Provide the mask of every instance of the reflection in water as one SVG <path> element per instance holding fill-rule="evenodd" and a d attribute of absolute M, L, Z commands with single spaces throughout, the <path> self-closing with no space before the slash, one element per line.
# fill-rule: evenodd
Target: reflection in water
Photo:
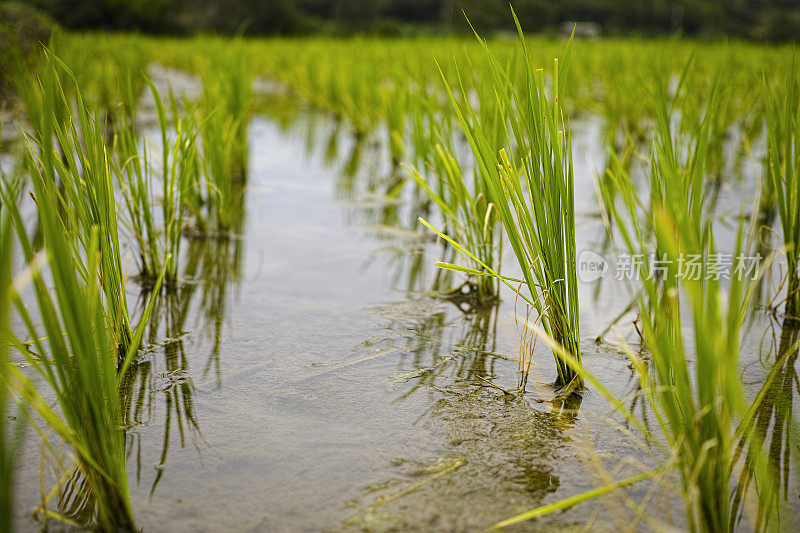
<path fill-rule="evenodd" d="M 348 223 L 370 233 L 375 239 L 389 243 L 368 260 L 389 256 L 391 285 L 409 292 L 446 291 L 452 287 L 453 271 L 437 269 L 431 281 L 425 275 L 434 259 L 452 260 L 452 249 L 443 242 L 441 257 L 432 258 L 425 255 L 426 246 L 433 240 L 432 234 L 419 223 L 418 218 L 431 219 L 431 200 L 414 180 L 409 179 L 404 170 L 393 163 L 387 129 L 380 127 L 369 133 L 356 133 L 341 119 L 314 112 L 297 112 L 289 114 L 284 110 L 275 110 L 284 130 L 294 127 L 303 136 L 307 157 L 319 155 L 327 167 L 336 169 L 334 186 L 336 199 L 345 205 Z"/>
<path fill-rule="evenodd" d="M 174 291 L 164 292 L 157 299 L 148 333 L 149 355 L 139 361 L 134 370 L 130 372 L 121 387 L 123 423 L 128 430 L 128 457 L 135 456 L 137 482 L 142 480 L 142 441 L 136 427 L 152 424 L 154 417 L 163 412 L 164 432 L 158 464 L 155 466 L 156 474 L 151 487 L 151 496 L 163 475 L 168 453 L 173 437 L 173 423 L 177 432 L 180 447 L 184 448 L 187 433 L 191 433 L 193 437 L 199 436 L 199 426 L 194 411 L 192 399 L 194 388 L 189 371 L 189 365 L 184 348 L 184 325 L 186 318 L 186 297 L 185 286 Z M 146 302 L 148 295 L 143 293 L 142 299 Z"/>
<path fill-rule="evenodd" d="M 222 329 L 228 304 L 228 288 L 232 282 L 236 287 L 240 283 L 243 251 L 243 240 L 237 236 L 227 236 L 208 239 L 190 239 L 184 277 L 187 281 L 184 313 L 188 313 L 188 305 L 196 293 L 199 297 L 196 323 L 192 325 L 192 330 L 204 332 L 211 341 L 212 347 L 207 359 L 203 374 L 204 379 L 213 369 L 215 381 L 219 387 L 221 379 L 219 355 Z"/>
<path fill-rule="evenodd" d="M 95 515 L 95 502 L 93 494 L 87 480 L 82 470 L 73 464 L 62 478 L 63 484 L 57 485 L 58 493 L 57 509 L 60 515 L 79 524 L 91 524 Z M 61 464 L 54 465 L 53 472 L 59 472 L 64 471 Z M 44 521 L 43 528 L 46 528 L 47 515 L 41 514 Z"/>
<path fill-rule="evenodd" d="M 355 527 L 385 526 L 389 523 L 408 528 L 422 527 L 431 516 L 446 508 L 449 522 L 441 527 L 460 529 L 483 528 L 497 520 L 498 510 L 509 504 L 509 515 L 519 504 L 521 491 L 526 506 L 535 506 L 562 485 L 554 467 L 566 451 L 565 445 L 576 422 L 582 398 L 576 395 L 556 401 L 548 412 L 532 408 L 524 398 L 504 391 L 493 383 L 496 364 L 507 362 L 510 366 L 517 363 L 496 352 L 498 306 L 474 307 L 439 304 L 430 309 L 434 299 L 409 308 L 409 302 L 399 303 L 379 310 L 388 320 L 386 337 L 370 339 L 369 344 L 388 343 L 401 347 L 398 364 L 400 371 L 394 378 L 394 385 L 404 388 L 394 402 L 406 401 L 416 394 L 428 394 L 435 398 L 419 421 L 445 436 L 444 451 L 430 462 L 425 472 L 436 471 L 437 465 L 450 464 L 457 458 L 464 463 L 440 476 L 416 477 L 401 468 L 398 474 L 406 483 L 395 478 L 379 485 L 380 495 L 370 486 L 365 506 L 344 524 Z M 403 494 L 401 507 L 391 504 L 399 490 Z M 392 461 L 392 466 L 409 464 L 408 460 L 399 458 Z M 484 496 L 489 492 L 494 495 L 490 502 Z"/>
<path fill-rule="evenodd" d="M 370 339 L 370 345 L 389 342 L 402 347 L 394 385 L 404 389 L 394 402 L 408 401 L 416 394 L 428 394 L 435 398 L 418 421 L 444 438 L 435 457 L 425 461 L 395 458 L 390 465 L 394 474 L 389 480 L 364 489 L 364 502 L 354 501 L 350 505 L 361 505 L 361 509 L 344 523 L 345 529 L 426 529 L 432 527 L 451 530 L 480 530 L 495 522 L 496 518 L 540 505 L 545 497 L 558 491 L 562 483 L 556 469 L 568 451 L 569 435 L 575 425 L 582 398 L 577 394 L 553 403 L 549 411 L 533 409 L 523 397 L 505 392 L 492 384 L 496 366 L 509 358 L 495 353 L 498 305 L 470 309 L 468 313 L 440 303 L 427 311 L 424 303 L 411 307 L 405 302 L 379 309 L 379 313 L 387 317 L 386 337 Z M 458 463 L 458 468 L 443 468 Z"/>
<path fill-rule="evenodd" d="M 496 360 L 508 358 L 494 352 L 497 323 L 497 305 L 484 308 L 479 308 L 448 321 L 446 311 L 439 311 L 409 322 L 403 320 L 393 321 L 387 328 L 391 331 L 405 331 L 405 346 L 398 364 L 402 368 L 413 367 L 411 371 L 399 374 L 395 379 L 413 383 L 410 387 L 397 401 L 401 401 L 418 391 L 423 390 L 430 392 L 458 387 L 465 383 L 477 383 L 485 385 L 493 379 Z M 456 330 L 450 339 L 443 339 L 443 333 L 449 329 Z"/>
<path fill-rule="evenodd" d="M 188 237 L 181 285 L 173 290 L 163 292 L 158 296 L 147 333 L 148 348 L 145 355 L 129 373 L 121 387 L 121 396 L 124 427 L 128 428 L 128 457 L 135 457 L 136 479 L 142 481 L 142 439 L 136 427 L 153 425 L 154 418 L 163 414 L 164 431 L 156 473 L 150 492 L 152 497 L 163 475 L 170 447 L 176 439 L 181 448 L 185 447 L 188 434 L 195 440 L 200 436 L 200 427 L 193 405 L 194 386 L 184 345 L 188 331 L 204 332 L 211 345 L 202 374 L 203 379 L 212 371 L 218 388 L 221 382 L 220 350 L 221 334 L 229 301 L 228 290 L 231 283 L 237 286 L 240 281 L 243 251 L 242 240 L 238 235 L 243 226 L 243 209 L 238 209 L 234 226 L 235 236 Z M 140 296 L 140 305 L 144 305 L 150 298 L 145 290 Z"/>
<path fill-rule="evenodd" d="M 762 387 L 758 392 L 746 430 L 751 431 L 758 445 L 744 452 L 742 443 L 737 450 L 737 456 L 746 453 L 744 470 L 738 484 L 733 505 L 734 514 L 741 520 L 745 512 L 744 505 L 748 490 L 753 489 L 754 473 L 763 467 L 759 460 L 766 459 L 766 466 L 776 481 L 777 491 L 759 499 L 759 507 L 756 517 L 756 526 L 765 524 L 765 519 L 787 503 L 790 492 L 792 461 L 799 464 L 797 455 L 792 459 L 792 452 L 800 448 L 800 437 L 793 407 L 795 396 L 800 389 L 796 364 L 798 358 L 800 339 L 800 323 L 788 316 L 783 322 L 780 337 L 776 344 L 775 361 Z M 756 455 L 756 450 L 763 450 L 766 457 Z"/>

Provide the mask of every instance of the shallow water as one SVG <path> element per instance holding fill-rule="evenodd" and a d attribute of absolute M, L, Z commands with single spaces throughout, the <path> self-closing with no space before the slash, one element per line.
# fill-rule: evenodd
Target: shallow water
<path fill-rule="evenodd" d="M 289 120 L 257 116 L 250 125 L 250 160 L 241 234 L 230 240 L 189 241 L 184 249 L 185 285 L 175 297 L 161 303 L 152 345 L 127 396 L 130 486 L 138 524 L 146 531 L 478 530 L 522 511 L 594 488 L 611 472 L 616 480 L 640 472 L 628 463 L 655 464 L 635 437 L 609 418 L 611 406 L 591 388 L 568 404 L 536 401 L 552 398 L 553 360 L 543 343 L 536 347 L 527 396 L 519 400 L 501 390 L 516 388 L 519 335 L 514 323 L 515 300 L 507 291 L 495 308 L 475 310 L 429 295 L 438 275 L 432 266 L 442 249 L 415 221 L 418 215 L 431 216 L 409 189 L 400 199 L 385 197 L 396 181 L 389 158 L 374 139 L 356 140 L 332 120 L 300 111 Z M 635 392 L 636 382 L 623 354 L 611 344 L 595 345 L 593 339 L 633 297 L 626 285 L 606 277 L 601 284 L 581 284 L 581 329 L 585 363 L 617 396 Z M 579 250 L 600 250 L 604 232 L 594 196 L 592 168 L 602 166 L 601 121 L 585 116 L 574 123 Z M 594 528 L 610 530 L 632 525 L 633 515 L 617 497 L 582 505 L 527 525 L 524 529 L 572 529 L 593 519 Z M 40 527 L 29 515 L 39 500 L 39 448 L 27 445 L 17 490 L 21 530 Z M 658 490 L 649 502 L 655 517 L 682 525 L 680 499 Z M 649 482 L 627 491 L 636 502 L 648 496 Z M 637 339 L 629 318 L 620 323 L 620 332 L 633 343 Z M 506 253 L 507 273 L 514 276 L 513 257 Z"/>

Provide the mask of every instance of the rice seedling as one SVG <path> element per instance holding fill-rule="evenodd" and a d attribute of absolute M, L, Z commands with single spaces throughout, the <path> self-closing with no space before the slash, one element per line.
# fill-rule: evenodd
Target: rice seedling
<path fill-rule="evenodd" d="M 664 257 L 665 244 L 660 241 L 655 218 L 659 209 L 667 210 L 677 224 L 693 226 L 697 232 L 696 239 L 701 242 L 706 223 L 708 206 L 706 181 L 708 156 L 712 126 L 721 88 L 719 83 L 712 88 L 705 107 L 706 111 L 700 122 L 688 127 L 692 133 L 687 137 L 676 134 L 673 118 L 685 92 L 686 79 L 691 67 L 691 61 L 685 65 L 674 92 L 670 96 L 666 80 L 657 83 L 652 95 L 656 121 L 650 162 L 648 201 L 634 186 L 626 165 L 619 163 L 613 153 L 604 177 L 598 184 L 605 210 L 631 256 L 641 258 L 646 276 L 656 281 L 644 295 L 648 300 L 647 306 L 639 306 L 641 312 L 661 312 L 658 301 L 677 289 L 677 278 L 666 273 L 662 267 L 666 262 L 680 260 L 683 270 L 696 268 L 685 263 L 686 258 Z"/>
<path fill-rule="evenodd" d="M 787 269 L 785 313 L 796 318 L 800 311 L 800 105 L 800 83 L 798 77 L 797 57 L 795 56 L 783 87 L 779 88 L 777 94 L 768 88 L 764 81 L 763 96 L 766 108 L 767 140 L 767 152 L 765 160 L 765 172 L 769 190 L 774 199 L 781 224 L 784 247 L 786 255 Z"/>
<path fill-rule="evenodd" d="M 41 53 L 41 59 L 34 64 L 32 69 L 30 64 L 19 61 L 15 61 L 12 66 L 12 72 L 15 91 L 23 105 L 28 126 L 26 133 L 34 138 L 43 152 L 57 150 L 59 155 L 65 151 L 59 146 L 52 128 L 54 122 L 60 124 L 64 123 L 71 112 L 68 102 L 74 91 L 74 86 L 70 80 L 59 80 L 46 49 L 42 48 Z M 64 92 L 64 98 L 59 97 L 59 91 Z"/>
<path fill-rule="evenodd" d="M 645 426 L 617 399 L 598 387 L 632 425 L 662 452 L 662 467 L 592 492 L 500 522 L 495 527 L 503 527 L 568 506 L 661 473 L 664 468 L 678 470 L 680 477 L 679 491 L 685 503 L 686 523 L 691 531 L 732 531 L 744 507 L 753 510 L 753 527 L 761 529 L 778 522 L 766 522 L 778 509 L 774 496 L 775 480 L 767 464 L 761 440 L 753 437 L 753 406 L 747 402 L 739 370 L 740 343 L 746 311 L 750 307 L 756 283 L 746 275 L 747 247 L 741 225 L 738 234 L 730 284 L 726 289 L 713 271 L 716 252 L 711 218 L 704 212 L 709 138 L 720 87 L 711 88 L 705 115 L 685 148 L 675 139 L 671 111 L 681 92 L 681 81 L 672 97 L 662 87 L 656 90 L 657 128 L 651 172 L 650 208 L 643 215 L 644 204 L 620 166 L 612 176 L 628 218 L 621 215 L 610 192 L 605 199 L 630 254 L 649 254 L 651 237 L 655 239 L 655 259 L 637 264 L 642 289 L 638 297 L 644 337 L 649 356 L 647 360 L 627 349 L 627 354 L 638 375 L 641 392 L 656 415 L 658 433 Z M 746 484 L 755 483 L 757 497 L 750 492 L 746 507 L 743 503 L 744 493 L 736 482 L 741 465 L 736 444 L 748 447 Z M 684 333 L 682 313 L 690 313 L 691 334 Z M 696 258 L 697 271 L 684 271 L 686 258 Z M 568 362 L 581 370 L 589 381 L 597 382 L 571 357 Z M 682 297 L 687 311 L 682 311 Z"/>
<path fill-rule="evenodd" d="M 78 79 L 83 98 L 89 107 L 96 111 L 104 113 L 109 122 L 109 126 L 113 126 L 118 114 L 122 112 L 132 118 L 136 99 L 146 87 L 146 70 L 149 59 L 146 43 L 139 36 L 133 35 L 122 37 L 107 36 L 99 34 L 87 34 L 80 44 L 67 39 L 60 39 L 52 49 L 56 54 L 70 69 Z"/>
<path fill-rule="evenodd" d="M 404 139 L 407 119 L 407 112 L 409 108 L 407 101 L 410 96 L 410 92 L 404 88 L 391 86 L 389 87 L 379 87 L 378 91 L 381 101 L 381 106 L 385 111 L 385 116 L 387 132 L 389 137 L 389 148 L 392 155 L 392 164 L 394 168 L 400 167 L 401 162 L 405 159 L 404 155 L 406 151 Z"/>
<path fill-rule="evenodd" d="M 193 108 L 183 118 L 174 97 L 170 99 L 173 119 L 172 127 L 168 121 L 163 103 L 155 86 L 149 83 L 157 114 L 160 131 L 160 168 L 156 169 L 146 142 L 140 139 L 125 114 L 119 116 L 120 128 L 114 149 L 119 161 L 114 167 L 123 192 L 124 203 L 138 250 L 140 278 L 150 284 L 154 281 L 171 256 L 165 278 L 166 286 L 174 287 L 178 281 L 179 261 L 185 210 L 195 213 L 198 217 L 202 216 L 193 190 L 199 180 L 198 134 L 194 121 Z M 154 187 L 157 178 L 161 182 L 160 199 L 156 201 Z M 160 227 L 153 211 L 160 202 Z M 174 129 L 174 140 L 168 133 Z"/>
<path fill-rule="evenodd" d="M 85 278 L 99 274 L 99 282 L 108 306 L 108 321 L 116 335 L 121 357 L 126 353 L 132 338 L 132 331 L 128 314 L 120 248 L 112 162 L 105 141 L 105 123 L 90 112 L 83 103 L 80 91 L 75 91 L 77 102 L 77 121 L 71 117 L 62 123 L 58 119 L 53 102 L 60 101 L 66 109 L 72 106 L 62 86 L 60 70 L 75 84 L 75 79 L 70 70 L 49 52 L 47 63 L 39 89 L 46 104 L 42 109 L 42 129 L 35 139 L 29 138 L 28 161 L 37 201 L 40 196 L 53 195 L 57 200 L 54 205 L 59 207 L 62 234 L 74 236 L 72 259 Z M 99 231 L 100 261 L 98 270 L 89 272 L 85 263 L 87 246 L 96 227 Z M 60 158 L 46 141 L 37 144 L 36 139 L 48 139 L 52 133 L 58 139 L 62 153 Z"/>
<path fill-rule="evenodd" d="M 418 170 L 409 171 L 418 184 L 436 204 L 445 217 L 446 234 L 475 254 L 480 264 L 498 265 L 497 257 L 501 257 L 501 249 L 496 249 L 494 236 L 497 232 L 496 227 L 497 216 L 484 193 L 474 191 L 482 191 L 482 178 L 476 173 L 474 177 L 472 190 L 467 187 L 459 164 L 446 147 L 438 144 L 433 160 L 435 174 L 440 182 L 442 195 L 433 190 Z M 469 289 L 473 298 L 480 304 L 484 304 L 497 297 L 499 288 L 499 279 L 489 275 L 475 275 L 475 282 L 467 282 L 447 292 L 461 296 L 465 287 Z"/>
<path fill-rule="evenodd" d="M 735 459 L 743 456 L 746 463 L 736 487 L 736 492 L 732 503 L 734 513 L 747 501 L 748 491 L 752 490 L 753 472 L 759 465 L 759 460 L 766 459 L 774 484 L 773 490 L 763 491 L 763 504 L 758 506 L 755 523 L 767 525 L 770 517 L 764 514 L 781 506 L 781 496 L 785 505 L 790 493 L 791 474 L 799 461 L 793 452 L 800 441 L 800 436 L 793 408 L 798 379 L 796 367 L 800 344 L 800 329 L 792 318 L 786 318 L 783 323 L 775 354 L 775 361 L 749 410 L 752 431 L 741 437 L 735 449 Z M 762 449 L 765 457 L 759 455 Z"/>
<path fill-rule="evenodd" d="M 12 266 L 13 235 L 9 207 L 4 207 L 5 199 L 0 201 L 0 532 L 7 533 L 14 531 L 13 515 L 14 507 L 14 465 L 21 439 L 22 417 L 15 423 L 11 423 L 14 418 L 11 414 L 8 390 L 7 385 L 11 368 L 9 349 L 11 345 L 9 328 L 10 318 L 9 290 L 11 286 Z M 6 183 L 6 178 L 0 170 L 0 183 Z"/>
<path fill-rule="evenodd" d="M 514 517 L 495 524 L 497 529 L 562 509 L 674 469 L 680 474 L 679 492 L 685 503 L 686 524 L 690 531 L 732 531 L 741 518 L 743 508 L 753 512 L 751 526 L 758 530 L 776 527 L 780 520 L 775 496 L 776 484 L 758 439 L 753 438 L 753 413 L 756 407 L 747 401 L 740 373 L 740 343 L 745 315 L 756 284 L 747 276 L 733 275 L 727 289 L 709 270 L 716 252 L 710 223 L 685 220 L 679 225 L 662 203 L 654 208 L 655 231 L 666 258 L 676 258 L 686 254 L 699 257 L 700 270 L 696 276 L 680 276 L 677 261 L 666 261 L 664 276 L 674 280 L 672 287 L 662 298 L 641 296 L 642 324 L 649 357 L 645 358 L 626 348 L 626 353 L 639 378 L 641 393 L 655 414 L 656 429 L 646 426 L 548 335 L 543 335 L 577 371 L 598 388 L 633 427 L 637 428 L 660 454 L 662 465 L 651 471 Z M 742 465 L 735 450 L 738 442 L 745 442 L 752 460 L 745 466 L 747 483 L 755 484 L 755 491 L 746 495 L 736 483 Z M 740 227 L 735 250 L 733 272 L 746 272 L 746 244 Z M 645 294 L 654 295 L 662 288 L 661 282 L 644 266 L 638 266 Z M 691 334 L 682 332 L 681 312 L 690 313 Z M 686 303 L 685 312 L 680 305 L 683 297 Z"/>
<path fill-rule="evenodd" d="M 248 150 L 247 134 L 248 120 L 251 112 L 253 72 L 241 47 L 223 44 L 216 54 L 205 66 L 202 74 L 203 82 L 203 94 L 201 108 L 203 113 L 202 128 L 204 155 L 211 160 L 210 178 L 218 188 L 226 181 L 245 181 Z"/>
<path fill-rule="evenodd" d="M 236 222 L 241 218 L 240 213 L 246 178 L 247 156 L 248 152 L 247 127 L 252 105 L 253 72 L 240 46 L 232 50 L 212 48 L 211 59 L 202 64 L 203 95 L 197 109 L 196 118 L 186 119 L 196 121 L 202 148 L 200 162 L 203 179 L 198 176 L 186 192 L 186 205 L 194 215 L 195 228 L 198 234 L 223 234 L 236 230 Z M 185 117 L 192 117 L 195 113 L 185 113 Z"/>
<path fill-rule="evenodd" d="M 128 493 L 124 438 L 120 428 L 119 381 L 126 372 L 138 349 L 152 306 L 144 312 L 140 324 L 132 334 L 118 372 L 117 362 L 119 354 L 118 331 L 108 317 L 122 315 L 108 307 L 123 305 L 123 300 L 105 300 L 101 285 L 103 253 L 99 224 L 92 226 L 87 239 L 81 243 L 86 258 L 80 263 L 75 260 L 75 240 L 84 236 L 64 233 L 64 223 L 56 208 L 60 200 L 56 189 L 36 183 L 37 210 L 45 248 L 38 254 L 34 252 L 10 190 L 4 185 L 2 191 L 3 204 L 10 211 L 15 231 L 27 265 L 10 292 L 12 303 L 31 341 L 29 346 L 12 335 L 11 342 L 27 360 L 55 397 L 58 408 L 52 407 L 31 379 L 15 366 L 9 366 L 8 386 L 16 398 L 38 414 L 41 420 L 74 449 L 77 459 L 76 466 L 90 493 L 94 519 L 102 530 L 134 529 L 134 520 Z M 19 295 L 27 284 L 32 286 L 43 331 L 39 330 L 33 317 Z M 45 267 L 54 284 L 53 290 L 48 288 L 42 271 Z"/>
<path fill-rule="evenodd" d="M 694 325 L 694 355 L 697 367 L 693 377 L 688 363 L 689 353 L 681 336 L 679 301 L 677 293 L 670 291 L 660 301 L 659 308 L 650 307 L 643 320 L 644 332 L 655 373 L 654 378 L 644 366 L 639 368 L 639 377 L 650 381 L 642 386 L 646 394 L 654 396 L 648 401 L 660 411 L 662 429 L 677 460 L 688 524 L 696 531 L 731 531 L 737 517 L 732 512 L 730 487 L 736 465 L 731 454 L 736 432 L 750 430 L 736 425 L 736 421 L 746 419 L 744 393 L 738 372 L 740 335 L 744 309 L 749 307 L 747 285 L 743 280 L 734 278 L 727 292 L 727 306 L 717 279 L 709 278 L 707 269 L 715 252 L 712 241 L 697 241 L 696 221 L 685 221 L 680 227 L 659 207 L 656 229 L 669 257 L 676 258 L 681 254 L 699 255 L 704 266 L 700 276 L 686 280 L 684 286 Z M 764 491 L 769 486 L 763 472 L 759 472 L 759 490 Z M 741 243 L 735 251 L 736 257 L 742 256 Z M 653 294 L 655 287 L 648 283 L 647 293 Z M 677 276 L 677 271 L 667 275 Z"/>
<path fill-rule="evenodd" d="M 217 111 L 201 119 L 199 129 L 202 140 L 202 163 L 204 182 L 195 186 L 191 194 L 196 195 L 192 205 L 203 205 L 204 215 L 195 217 L 195 223 L 200 233 L 216 232 L 223 233 L 234 230 L 244 191 L 244 184 L 234 178 L 238 166 L 236 153 L 239 149 L 237 145 L 237 138 L 240 127 L 239 123 L 241 119 L 223 115 Z"/>
<path fill-rule="evenodd" d="M 494 208 L 521 269 L 523 279 L 508 278 L 499 274 L 493 265 L 483 264 L 474 252 L 422 221 L 430 228 L 475 262 L 482 270 L 443 264 L 437 266 L 469 272 L 474 275 L 494 277 L 512 288 L 536 313 L 546 332 L 578 360 L 580 356 L 577 283 L 576 276 L 574 198 L 570 133 L 564 121 L 559 95 L 563 94 L 570 49 L 569 45 L 560 71 L 558 59 L 554 63 L 552 96 L 547 95 L 543 70 L 533 68 L 521 28 L 515 16 L 521 47 L 526 81 L 522 88 L 514 87 L 507 71 L 491 52 L 486 42 L 477 37 L 490 65 L 489 70 L 503 124 L 507 120 L 517 151 L 508 145 L 491 145 L 491 132 L 467 98 L 460 103 L 445 80 L 454 110 L 471 149 L 488 201 Z M 564 391 L 581 386 L 580 376 L 555 352 L 557 371 L 556 385 Z M 521 356 L 521 388 L 525 385 L 530 356 Z M 521 355 L 526 351 L 524 331 Z M 462 83 L 459 93 L 468 94 Z"/>
<path fill-rule="evenodd" d="M 443 232 L 466 247 L 477 256 L 481 263 L 496 267 L 502 254 L 502 242 L 497 227 L 498 216 L 490 199 L 490 195 L 479 167 L 473 167 L 471 181 L 465 181 L 461 167 L 450 146 L 454 144 L 452 132 L 446 121 L 441 129 L 435 117 L 435 112 L 429 108 L 429 116 L 425 123 L 432 133 L 427 136 L 419 136 L 415 144 L 417 150 L 413 157 L 422 161 L 423 169 L 417 168 L 409 171 L 418 185 L 439 208 L 444 218 Z M 506 146 L 508 138 L 505 104 L 496 103 L 495 87 L 488 81 L 479 82 L 476 78 L 471 85 L 476 88 L 475 94 L 480 105 L 477 109 L 489 146 Z M 462 298 L 465 287 L 470 289 L 473 304 L 488 304 L 497 299 L 500 283 L 498 278 L 488 275 L 480 275 L 451 290 L 452 295 Z M 427 183 L 435 179 L 435 189 Z M 507 87 L 505 97 L 509 98 Z"/>

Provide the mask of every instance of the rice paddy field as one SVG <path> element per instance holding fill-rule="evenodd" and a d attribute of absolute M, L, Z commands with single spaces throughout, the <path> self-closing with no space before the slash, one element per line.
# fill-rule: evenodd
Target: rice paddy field
<path fill-rule="evenodd" d="M 800 58 L 794 47 L 683 40 L 546 40 L 522 35 L 504 38 L 448 37 L 163 38 L 87 33 L 60 33 L 32 59 L 9 60 L 16 97 L 3 111 L 0 171 L 0 531 L 62 530 L 221 531 L 620 531 L 796 531 L 800 520 L 797 357 L 800 344 Z"/>

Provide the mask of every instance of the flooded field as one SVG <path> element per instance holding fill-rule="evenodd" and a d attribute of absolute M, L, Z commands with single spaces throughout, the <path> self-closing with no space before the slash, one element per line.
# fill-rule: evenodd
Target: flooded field
<path fill-rule="evenodd" d="M 592 489 L 597 483 L 653 463 L 645 444 L 626 429 L 605 398 L 590 388 L 568 399 L 552 401 L 554 368 L 543 343 L 537 348 L 527 395 L 515 396 L 519 339 L 515 295 L 507 290 L 499 304 L 475 309 L 466 301 L 433 295 L 438 272 L 433 267 L 442 245 L 414 222 L 427 207 L 419 199 L 386 197 L 392 179 L 389 155 L 371 138 L 360 147 L 332 120 L 300 109 L 295 121 L 282 127 L 266 115 L 254 118 L 250 126 L 251 157 L 241 233 L 229 239 L 189 240 L 183 288 L 158 302 L 150 344 L 126 392 L 127 455 L 131 494 L 140 525 L 147 530 L 192 531 L 247 530 L 481 530 L 504 517 Z M 581 287 L 584 356 L 587 367 L 619 396 L 635 404 L 636 379 L 616 339 L 595 345 L 594 337 L 631 303 L 632 293 L 610 275 Z M 601 122 L 590 115 L 575 122 L 576 146 L 586 157 L 577 170 L 578 250 L 602 250 L 604 233 L 594 193 L 591 162 L 603 159 L 597 143 Z M 530 530 L 572 530 L 590 523 L 595 530 L 613 530 L 634 520 L 619 497 L 609 497 L 527 525 Z M 29 511 L 38 504 L 40 452 L 32 445 L 26 450 L 18 483 L 20 493 L 35 496 L 19 501 L 18 516 L 22 529 L 39 529 Z M 658 518 L 682 525 L 680 499 L 644 484 L 631 491 L 630 498 L 668 498 Z M 634 349 L 639 349 L 631 315 L 617 327 Z M 357 169 L 352 166 L 353 150 L 363 150 Z M 134 302 L 141 296 L 133 283 L 128 297 Z M 764 372 L 754 359 L 751 370 Z"/>
<path fill-rule="evenodd" d="M 480 531 L 534 508 L 549 511 L 509 527 L 529 531 L 638 530 L 713 530 L 702 510 L 691 510 L 697 487 L 730 498 L 730 530 L 765 529 L 761 513 L 786 509 L 772 527 L 790 532 L 800 514 L 796 430 L 798 330 L 782 303 L 793 292 L 783 281 L 792 256 L 779 254 L 778 222 L 762 226 L 753 255 L 769 260 L 746 320 L 730 318 L 746 309 L 727 309 L 728 293 L 709 282 L 677 303 L 669 299 L 685 286 L 638 283 L 631 244 L 608 236 L 625 230 L 625 212 L 614 204 L 640 194 L 655 206 L 693 178 L 693 152 L 711 162 L 698 173 L 703 186 L 681 188 L 672 201 L 700 198 L 704 258 L 722 250 L 734 257 L 757 211 L 771 140 L 767 132 L 725 122 L 714 143 L 701 141 L 711 126 L 682 132 L 695 107 L 673 108 L 651 144 L 632 126 L 615 145 L 614 111 L 570 110 L 568 127 L 545 134 L 550 152 L 542 159 L 569 168 L 568 195 L 552 209 L 573 213 L 574 233 L 570 297 L 580 308 L 577 362 L 561 354 L 555 289 L 534 289 L 507 237 L 495 237 L 490 268 L 500 271 L 497 293 L 484 298 L 475 272 L 436 267 L 436 261 L 475 267 L 458 248 L 420 222 L 469 234 L 470 216 L 456 215 L 425 184 L 421 168 L 443 179 L 444 155 L 418 162 L 421 140 L 400 142 L 390 116 L 375 120 L 360 108 L 325 109 L 344 100 L 342 87 L 313 104 L 286 94 L 305 90 L 282 80 L 243 77 L 255 95 L 252 113 L 229 123 L 201 107 L 218 95 L 191 73 L 150 63 L 148 72 L 156 102 L 173 90 L 187 98 L 160 109 L 145 90 L 136 110 L 103 126 L 138 132 L 127 148 L 118 132 L 107 142 L 110 160 L 125 152 L 109 193 L 120 223 L 119 261 L 128 281 L 122 284 L 130 313 L 111 322 L 108 286 L 92 289 L 93 268 L 107 281 L 106 263 L 92 263 L 95 241 L 104 260 L 104 232 L 80 234 L 66 255 L 78 257 L 77 284 L 109 307 L 85 332 L 130 322 L 132 353 L 115 344 L 117 368 L 101 398 L 118 393 L 125 451 L 122 468 L 137 529 L 148 531 Z M 13 397 L 34 405 L 15 466 L 13 515 L 16 530 L 109 528 L 101 511 L 87 445 L 47 417 L 45 403 L 61 417 L 65 400 L 48 379 L 30 328 L 23 313 L 8 318 L 13 346 L 8 382 Z M 42 211 L 47 191 L 37 173 L 51 164 L 67 192 L 52 193 L 53 206 L 70 205 L 68 174 L 87 176 L 103 158 L 84 158 L 70 167 L 70 151 L 90 150 L 91 131 L 104 140 L 85 120 L 73 137 L 55 127 L 62 162 L 19 158 L 23 138 L 7 140 L 1 161 L 4 175 L 25 175 L 19 190 L 4 185 L 4 198 L 17 198 L 24 238 L 10 246 L 18 255 L 53 242 Z M 479 135 L 451 117 L 438 139 L 458 161 L 465 182 L 492 169 L 482 164 Z M 679 408 L 659 397 L 670 386 L 661 367 L 660 312 L 678 317 L 664 328 L 683 340 L 672 386 L 690 384 Z M 37 278 L 46 255 L 31 252 L 26 273 L 11 286 L 25 302 L 39 302 L 29 321 L 51 334 Z M 674 227 L 653 208 L 651 235 L 639 241 L 672 252 L 669 236 L 686 237 L 679 245 L 691 250 L 694 221 L 676 209 Z M 504 220 L 471 188 L 483 237 L 529 215 L 519 209 Z M 537 150 L 511 138 L 505 120 L 520 107 L 516 100 L 496 113 L 498 145 L 524 154 Z M 140 189 L 127 163 L 137 157 L 159 159 L 166 150 L 162 172 Z M 714 430 L 727 439 L 687 443 L 712 410 L 722 420 Z M 512 196 L 512 180 L 530 171 L 498 157 L 504 193 Z M 198 168 L 210 184 L 171 187 L 161 175 L 183 184 L 182 170 Z M 700 474 L 687 481 L 685 457 L 698 450 L 712 458 L 692 463 Z M 774 482 L 777 492 L 757 499 L 751 480 Z M 670 157 L 681 173 L 660 190 L 654 176 L 668 173 Z M 51 264 L 41 285 L 55 291 L 63 279 Z M 703 352 L 734 357 L 729 375 L 718 359 L 710 366 Z M 721 315 L 723 331 L 712 331 L 701 317 Z M 485 102 L 493 92 L 476 81 L 474 98 Z M 675 130 L 675 153 L 662 154 L 671 127 Z M 18 374 L 29 375 L 42 400 L 28 392 Z M 152 207 L 159 231 L 136 214 Z M 570 242 L 568 224 L 557 223 L 559 242 Z M 147 237 L 164 257 L 148 258 Z M 765 454 L 744 445 L 750 432 Z M 641 376 L 649 371 L 666 379 L 657 385 Z M 244 155 L 231 157 L 219 147 L 236 146 Z M 419 135 L 398 113 L 407 136 Z M 179 209 L 158 210 L 176 196 Z M 432 112 L 422 122 L 431 128 L 438 115 Z M 103 199 L 87 191 L 87 206 Z M 526 306 L 526 296 L 549 303 Z M 66 332 L 73 359 L 76 341 Z M 787 180 L 788 199 L 798 196 Z M 713 469 L 727 460 L 725 475 Z M 552 192 L 527 189 L 531 197 Z M 707 391 L 700 383 L 714 375 Z"/>

